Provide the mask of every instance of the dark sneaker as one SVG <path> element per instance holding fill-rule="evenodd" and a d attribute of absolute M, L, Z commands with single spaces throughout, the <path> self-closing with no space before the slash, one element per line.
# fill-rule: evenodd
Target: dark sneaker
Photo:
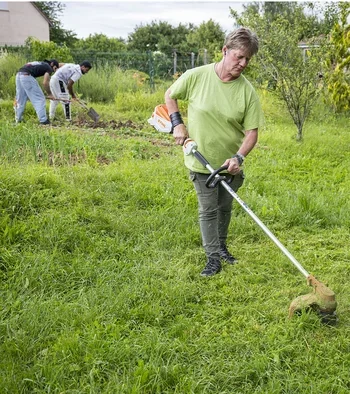
<path fill-rule="evenodd" d="M 51 122 L 47 119 L 46 121 L 42 122 L 39 123 L 42 125 L 49 125 L 50 123 Z"/>
<path fill-rule="evenodd" d="M 225 261 L 229 264 L 234 264 L 238 262 L 238 260 L 234 257 L 231 255 L 226 246 L 227 245 L 221 245 L 220 248 L 219 254 L 221 259 Z"/>
<path fill-rule="evenodd" d="M 206 265 L 205 269 L 202 271 L 200 275 L 205 277 L 212 276 L 220 272 L 221 270 L 221 265 L 220 260 L 211 258 L 209 258 Z"/>

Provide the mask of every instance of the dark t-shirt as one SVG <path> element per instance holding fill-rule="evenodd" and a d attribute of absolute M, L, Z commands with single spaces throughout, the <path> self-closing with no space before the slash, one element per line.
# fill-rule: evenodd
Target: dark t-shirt
<path fill-rule="evenodd" d="M 36 78 L 43 76 L 47 71 L 50 75 L 54 72 L 52 68 L 49 64 L 45 62 L 34 61 L 24 65 L 24 66 L 20 68 L 18 72 L 23 72 L 28 73 L 34 77 L 35 78 Z"/>

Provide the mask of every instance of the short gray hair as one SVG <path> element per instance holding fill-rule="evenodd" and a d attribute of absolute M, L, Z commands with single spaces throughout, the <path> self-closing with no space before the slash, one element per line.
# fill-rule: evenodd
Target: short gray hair
<path fill-rule="evenodd" d="M 224 45 L 228 49 L 244 49 L 248 51 L 250 56 L 254 55 L 258 52 L 259 48 L 259 41 L 257 35 L 248 28 L 241 27 L 228 34 L 225 40 Z"/>

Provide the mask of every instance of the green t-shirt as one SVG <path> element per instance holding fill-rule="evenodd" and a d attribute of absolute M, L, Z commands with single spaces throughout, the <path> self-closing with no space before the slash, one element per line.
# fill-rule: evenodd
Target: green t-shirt
<path fill-rule="evenodd" d="M 187 126 L 189 135 L 198 145 L 198 150 L 208 161 L 215 170 L 224 164 L 225 160 L 233 156 L 239 150 L 245 135 L 245 131 L 261 127 L 264 121 L 263 114 L 257 93 L 247 79 L 242 75 L 234 81 L 224 82 L 216 75 L 213 63 L 186 71 L 170 88 L 170 98 L 188 101 L 188 122 Z M 185 166 L 195 172 L 210 173 L 193 155 L 185 155 Z"/>

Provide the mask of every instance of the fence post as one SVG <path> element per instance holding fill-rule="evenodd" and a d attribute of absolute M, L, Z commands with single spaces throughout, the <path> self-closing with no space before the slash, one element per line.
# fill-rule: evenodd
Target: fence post
<path fill-rule="evenodd" d="M 151 50 L 148 50 L 148 56 L 149 70 L 150 82 L 150 86 L 152 93 L 154 90 L 154 67 L 153 58 Z"/>
<path fill-rule="evenodd" d="M 173 63 L 173 67 L 174 69 L 173 74 L 175 75 L 177 71 L 177 54 L 176 50 L 173 50 L 173 56 L 174 58 Z"/>
<path fill-rule="evenodd" d="M 204 60 L 203 61 L 205 66 L 207 63 L 207 49 L 204 49 Z"/>
<path fill-rule="evenodd" d="M 194 62 L 195 64 L 195 53 L 193 52 L 191 52 L 191 68 L 194 68 L 195 67 Z"/>

